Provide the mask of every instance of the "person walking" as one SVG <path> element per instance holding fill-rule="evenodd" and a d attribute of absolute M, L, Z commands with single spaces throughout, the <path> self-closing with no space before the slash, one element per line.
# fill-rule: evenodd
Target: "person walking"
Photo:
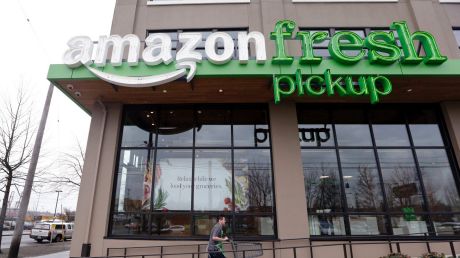
<path fill-rule="evenodd" d="M 228 237 L 223 235 L 223 226 L 224 228 L 226 222 L 226 218 L 224 216 L 220 215 L 219 217 L 218 215 L 218 221 L 214 226 L 211 231 L 208 246 L 208 251 L 209 253 L 208 258 L 225 258 L 225 255 L 223 253 L 223 242 L 228 240 Z"/>

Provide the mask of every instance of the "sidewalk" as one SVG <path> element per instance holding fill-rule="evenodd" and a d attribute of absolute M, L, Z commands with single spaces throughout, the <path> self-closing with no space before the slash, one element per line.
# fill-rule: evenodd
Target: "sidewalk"
<path fill-rule="evenodd" d="M 14 230 L 10 230 L 6 231 L 3 231 L 3 236 L 12 236 L 14 234 Z M 31 231 L 32 230 L 24 230 L 23 233 L 23 235 L 30 235 Z"/>
<path fill-rule="evenodd" d="M 70 251 L 63 251 L 65 252 L 60 252 L 46 255 L 40 256 L 29 256 L 27 257 L 40 258 L 68 258 L 70 254 Z"/>

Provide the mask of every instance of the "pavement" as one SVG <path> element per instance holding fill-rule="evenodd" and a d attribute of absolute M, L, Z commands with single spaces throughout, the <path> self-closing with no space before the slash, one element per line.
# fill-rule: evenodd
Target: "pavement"
<path fill-rule="evenodd" d="M 36 242 L 27 235 L 23 235 L 21 242 L 19 253 L 19 257 L 23 258 L 30 257 L 53 258 L 62 258 L 69 257 L 69 253 L 71 241 L 67 241 L 55 242 L 52 243 L 45 241 L 41 243 Z M 0 258 L 7 258 L 8 250 L 12 239 L 12 236 L 3 236 L 2 241 Z"/>
<path fill-rule="evenodd" d="M 43 258 L 68 258 L 70 255 L 70 251 L 63 251 L 65 252 L 60 252 L 46 255 L 38 256 L 28 256 L 26 257 Z"/>
<path fill-rule="evenodd" d="M 24 246 L 28 246 L 37 245 L 38 243 L 34 242 L 36 241 L 32 239 L 28 236 L 30 235 L 23 235 L 21 239 L 21 247 Z M 8 248 L 9 248 L 12 240 L 12 235 L 3 235 L 2 239 L 1 248 L 1 249 Z"/>

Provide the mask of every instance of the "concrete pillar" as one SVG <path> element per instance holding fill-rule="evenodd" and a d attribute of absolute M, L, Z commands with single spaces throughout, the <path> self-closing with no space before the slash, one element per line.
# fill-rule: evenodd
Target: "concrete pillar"
<path fill-rule="evenodd" d="M 92 113 L 92 117 L 85 156 L 85 160 L 81 182 L 76 212 L 75 229 L 72 241 L 70 257 L 80 257 L 83 244 L 91 244 L 91 256 L 103 256 L 103 242 L 104 236 L 106 236 L 110 209 L 112 186 L 115 167 L 118 139 L 118 135 L 122 108 L 122 104 L 115 104 L 107 105 L 107 116 L 105 117 L 103 108 L 99 104 L 95 104 Z M 102 139 L 102 148 L 100 145 Z"/>
<path fill-rule="evenodd" d="M 309 237 L 308 226 L 307 208 L 305 194 L 304 181 L 297 122 L 296 108 L 295 103 L 284 102 L 279 104 L 270 103 L 270 125 L 272 144 L 276 204 L 278 237 L 280 239 L 305 238 Z"/>
<path fill-rule="evenodd" d="M 111 35 L 117 34 L 123 36 L 129 34 L 134 33 L 134 28 L 136 15 L 137 5 L 137 0 L 117 0 L 115 7 L 112 24 L 111 31 Z"/>
<path fill-rule="evenodd" d="M 441 104 L 441 105 L 445 121 L 449 135 L 454 151 L 456 159 L 458 164 L 460 164 L 460 102 L 445 102 Z"/>
<path fill-rule="evenodd" d="M 409 0 L 417 28 L 415 29 L 430 32 L 435 37 L 442 54 L 447 56 L 450 58 L 458 58 L 458 48 L 452 31 L 452 27 L 447 14 L 439 2 L 435 3 L 433 1 L 425 0 Z"/>

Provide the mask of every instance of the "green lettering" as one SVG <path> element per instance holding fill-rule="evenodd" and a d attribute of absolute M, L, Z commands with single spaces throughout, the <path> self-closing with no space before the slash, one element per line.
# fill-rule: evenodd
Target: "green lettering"
<path fill-rule="evenodd" d="M 322 61 L 322 57 L 317 57 L 314 55 L 313 48 L 313 44 L 316 43 L 320 43 L 326 40 L 328 36 L 328 32 L 317 32 L 313 33 L 310 37 L 310 32 L 303 31 L 299 31 L 296 35 L 296 39 L 300 39 L 301 40 L 302 48 L 302 56 L 299 61 L 300 64 L 317 64 L 321 62 Z"/>
<path fill-rule="evenodd" d="M 379 97 L 381 96 L 385 96 L 391 93 L 392 91 L 392 86 L 391 81 L 387 78 L 383 76 L 378 76 L 374 77 L 370 75 L 367 79 L 367 88 L 370 96 L 370 100 L 371 104 L 375 104 L 379 102 Z M 379 90 L 377 87 L 377 82 L 379 82 L 383 88 L 383 90 Z"/>
<path fill-rule="evenodd" d="M 292 56 L 287 56 L 284 41 L 288 38 L 292 38 L 292 34 L 297 24 L 293 21 L 287 20 L 277 21 L 274 31 L 270 35 L 270 39 L 275 40 L 276 54 L 272 59 L 272 63 L 277 64 L 291 64 L 294 59 Z"/>
<path fill-rule="evenodd" d="M 345 64 L 353 64 L 359 61 L 364 57 L 365 53 L 363 49 L 364 44 L 363 40 L 360 36 L 353 32 L 347 31 L 342 31 L 335 34 L 332 38 L 328 46 L 329 51 L 332 57 L 338 61 Z M 343 50 L 347 50 L 360 51 L 354 56 L 350 56 L 343 53 Z M 344 40 L 349 42 L 343 42 Z"/>
<path fill-rule="evenodd" d="M 383 64 L 391 64 L 398 60 L 399 60 L 401 54 L 399 48 L 395 42 L 395 38 L 393 33 L 383 32 L 371 32 L 365 40 L 365 45 L 368 49 L 368 58 L 370 63 Z M 382 55 L 381 53 L 386 53 L 386 55 Z"/>
<path fill-rule="evenodd" d="M 346 76 L 345 78 L 345 82 L 346 88 L 348 95 L 353 96 L 359 96 L 368 94 L 368 92 L 365 78 L 362 76 L 359 77 L 358 82 L 359 90 L 357 91 L 355 87 L 354 83 L 351 76 Z"/>
<path fill-rule="evenodd" d="M 402 63 L 417 64 L 422 61 L 426 64 L 439 64 L 445 62 L 447 59 L 447 57 L 441 54 L 439 48 L 435 39 L 432 34 L 428 33 L 429 32 L 418 31 L 411 34 L 407 25 L 406 21 L 402 21 L 398 22 L 393 22 L 390 28 L 396 31 L 401 44 L 404 55 L 402 59 Z M 413 40 L 419 40 L 424 50 L 425 54 L 424 58 L 418 56 L 414 44 Z"/>
<path fill-rule="evenodd" d="M 274 75 L 273 79 L 273 83 L 274 93 L 275 104 L 279 103 L 281 99 L 281 96 L 288 96 L 292 94 L 295 90 L 295 83 L 293 79 L 289 76 L 284 75 L 282 76 L 278 76 Z M 281 87 L 281 83 L 284 82 L 288 88 L 288 90 L 283 90 Z"/>
<path fill-rule="evenodd" d="M 296 75 L 296 83 L 298 90 L 298 95 L 300 96 L 304 95 L 304 91 L 303 87 L 302 78 L 301 70 L 299 69 L 297 69 L 296 72 L 295 77 Z"/>
<path fill-rule="evenodd" d="M 334 82 L 332 79 L 332 77 L 329 69 L 327 69 L 324 74 L 325 83 L 328 96 L 330 96 L 334 95 L 334 92 L 337 92 L 339 96 L 346 96 L 347 94 L 347 92 L 340 83 L 342 79 L 342 77 L 338 77 Z"/>
<path fill-rule="evenodd" d="M 324 82 L 324 80 L 321 76 L 317 76 L 315 75 L 307 78 L 305 86 L 306 87 L 307 95 L 314 96 L 320 96 L 325 93 L 326 89 L 323 87 L 322 86 Z M 312 82 L 313 82 L 316 81 L 319 86 L 319 91 L 317 91 L 314 89 L 313 88 Z"/>

